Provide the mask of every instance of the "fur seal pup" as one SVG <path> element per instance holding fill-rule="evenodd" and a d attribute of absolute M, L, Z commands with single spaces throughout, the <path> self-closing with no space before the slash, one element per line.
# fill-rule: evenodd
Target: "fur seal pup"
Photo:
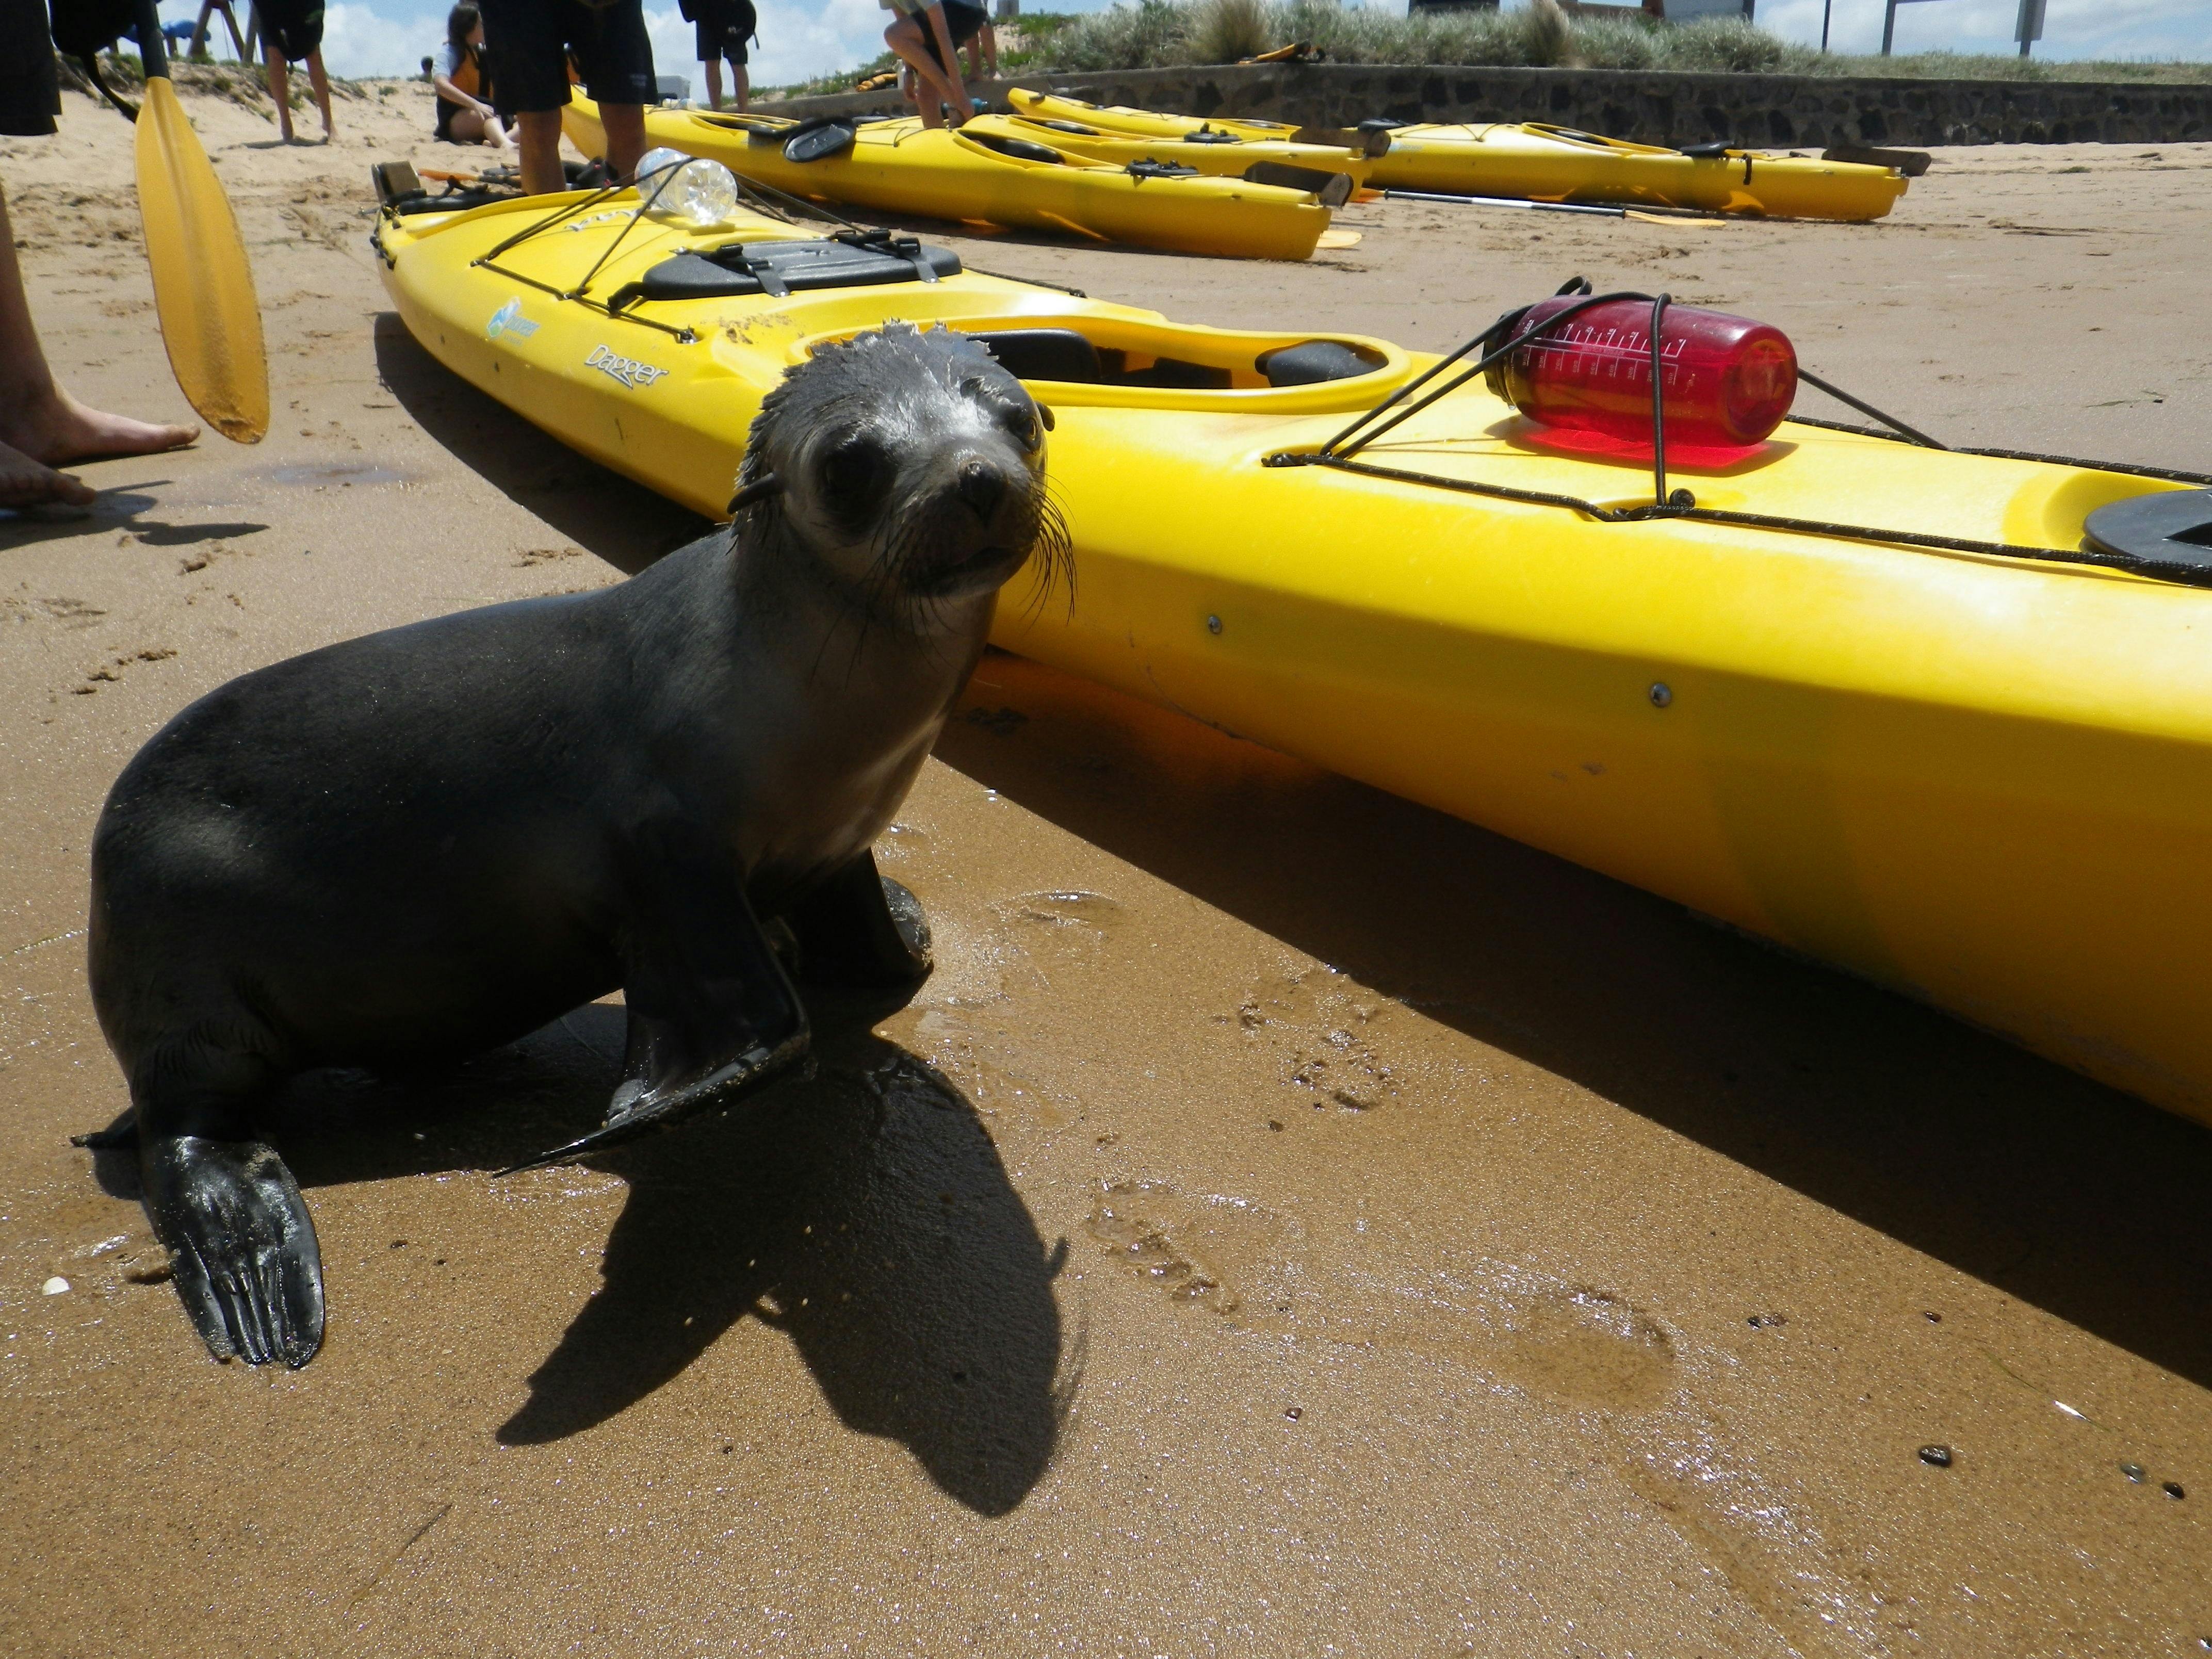
<path fill-rule="evenodd" d="M 289 1076 L 313 1067 L 413 1065 L 494 1048 L 620 987 L 628 1000 L 627 1059 L 602 1130 L 519 1167 L 575 1157 L 752 1094 L 805 1062 L 809 1022 L 763 921 L 788 923 L 805 977 L 894 985 L 927 973 L 927 927 L 910 894 L 878 875 L 870 848 L 904 798 L 984 646 L 998 589 L 1033 556 L 1063 561 L 1066 542 L 1042 482 L 1046 413 L 974 342 L 900 326 L 824 348 L 769 394 L 751 428 L 733 523 L 614 587 L 469 611 L 340 643 L 240 677 L 184 709 L 128 764 L 110 794 L 93 840 L 89 979 L 101 1027 L 128 1079 L 145 1200 L 186 1308 L 214 1355 L 303 1366 L 323 1339 L 323 1289 L 315 1232 L 295 1181 L 255 1127 L 256 1109 Z"/>

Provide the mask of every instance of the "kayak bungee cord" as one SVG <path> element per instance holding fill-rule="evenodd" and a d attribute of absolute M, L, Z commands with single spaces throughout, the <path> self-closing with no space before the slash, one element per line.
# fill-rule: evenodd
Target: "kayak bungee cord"
<path fill-rule="evenodd" d="M 1530 306 L 1511 311 L 1365 411 L 1314 451 L 1281 451 L 1262 458 L 1267 467 L 1326 466 L 1368 477 L 1571 510 L 1605 524 L 1676 519 L 1937 550 L 2100 567 L 2191 586 L 2212 588 L 2212 563 L 2185 562 L 2087 545 L 2069 549 L 1997 542 L 1698 506 L 1691 490 L 1667 489 L 1661 325 L 1672 297 L 1626 291 L 1594 295 L 1587 281 L 1577 276 L 1562 286 L 1554 299 L 1575 296 L 1569 303 L 1522 329 Z M 1630 507 L 1608 507 L 1581 497 L 1382 465 L 1358 458 L 1358 453 L 1471 380 L 1510 362 L 1528 345 L 1599 306 L 1626 301 L 1650 305 L 1649 350 L 1651 378 L 1648 436 L 1652 447 L 1653 501 Z M 2212 477 L 2166 469 L 2077 460 L 2000 449 L 1954 449 L 1793 364 L 1795 377 L 1894 429 L 1889 432 L 1790 415 L 1802 424 L 1962 454 L 2076 466 L 2196 485 L 2212 484 Z M 1510 337 L 1440 384 L 1430 385 L 1502 334 Z"/>

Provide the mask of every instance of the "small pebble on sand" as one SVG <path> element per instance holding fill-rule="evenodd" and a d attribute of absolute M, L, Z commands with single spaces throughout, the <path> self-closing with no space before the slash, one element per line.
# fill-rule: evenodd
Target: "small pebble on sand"
<path fill-rule="evenodd" d="M 1922 1462 L 1933 1467 L 1948 1468 L 1952 1465 L 1954 1455 L 1951 1448 L 1942 1444 L 1929 1444 L 1920 1447 L 1917 1454 Z"/>
<path fill-rule="evenodd" d="M 60 1276 L 53 1276 L 46 1280 L 41 1287 L 43 1295 L 52 1296 L 67 1293 L 71 1288 L 69 1279 Z"/>

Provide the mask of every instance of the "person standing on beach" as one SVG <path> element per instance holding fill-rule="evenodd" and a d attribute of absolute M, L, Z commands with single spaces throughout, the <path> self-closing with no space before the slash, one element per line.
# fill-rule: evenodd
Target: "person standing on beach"
<path fill-rule="evenodd" d="M 305 61 L 326 143 L 335 136 L 330 89 L 319 48 L 324 31 L 323 0 L 254 0 L 258 19 L 270 94 L 276 106 L 283 141 L 289 144 L 295 137 L 289 100 L 289 64 Z"/>
<path fill-rule="evenodd" d="M 574 52 L 587 94 L 597 102 L 607 143 L 606 164 L 617 179 L 629 178 L 645 149 L 643 108 L 657 98 L 653 53 L 638 0 L 479 0 L 489 44 L 498 69 L 494 100 L 500 113 L 514 117 L 524 188 L 529 193 L 549 193 L 567 188 L 559 151 L 562 112 L 570 99 L 568 54 Z"/>
<path fill-rule="evenodd" d="M 36 332 L 16 256 L 4 196 L 0 191 L 0 507 L 17 509 L 52 503 L 86 506 L 97 493 L 58 467 L 91 459 L 151 453 L 187 446 L 199 435 L 197 427 L 149 423 L 88 409 L 54 381 Z M 0 0 L 0 136 L 36 137 L 54 134 L 61 95 L 44 0 Z"/>
<path fill-rule="evenodd" d="M 433 72 L 433 82 L 436 94 L 436 137 L 442 141 L 458 143 L 491 143 L 504 151 L 510 141 L 495 108 L 490 73 L 483 50 L 484 31 L 478 6 L 464 0 L 449 12 L 447 40 Z"/>
<path fill-rule="evenodd" d="M 929 129 L 945 125 L 942 106 L 950 105 L 963 121 L 974 116 L 975 110 L 959 79 L 956 64 L 956 47 L 947 20 L 947 6 L 938 0 L 879 0 L 880 5 L 897 15 L 884 33 L 884 42 L 912 73 L 922 124 Z"/>
<path fill-rule="evenodd" d="M 720 65 L 726 60 L 732 70 L 734 108 L 742 112 L 747 109 L 749 98 L 748 40 L 757 36 L 757 19 L 753 0 L 678 0 L 683 16 L 695 24 L 696 52 L 702 67 L 710 107 L 721 109 Z"/>

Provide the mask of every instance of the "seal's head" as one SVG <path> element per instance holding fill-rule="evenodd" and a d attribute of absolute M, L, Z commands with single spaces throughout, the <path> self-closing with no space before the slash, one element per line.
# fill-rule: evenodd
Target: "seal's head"
<path fill-rule="evenodd" d="M 896 325 L 821 348 L 767 397 L 753 425 L 735 503 L 742 533 L 752 513 L 789 556 L 812 558 L 835 585 L 858 598 L 872 618 L 919 632 L 932 632 L 988 608 L 991 597 L 1034 556 L 1046 561 L 1046 583 L 1064 572 L 1068 548 L 1064 527 L 1046 492 L 1044 434 L 1051 419 L 1017 380 L 974 342 L 951 331 Z"/>

